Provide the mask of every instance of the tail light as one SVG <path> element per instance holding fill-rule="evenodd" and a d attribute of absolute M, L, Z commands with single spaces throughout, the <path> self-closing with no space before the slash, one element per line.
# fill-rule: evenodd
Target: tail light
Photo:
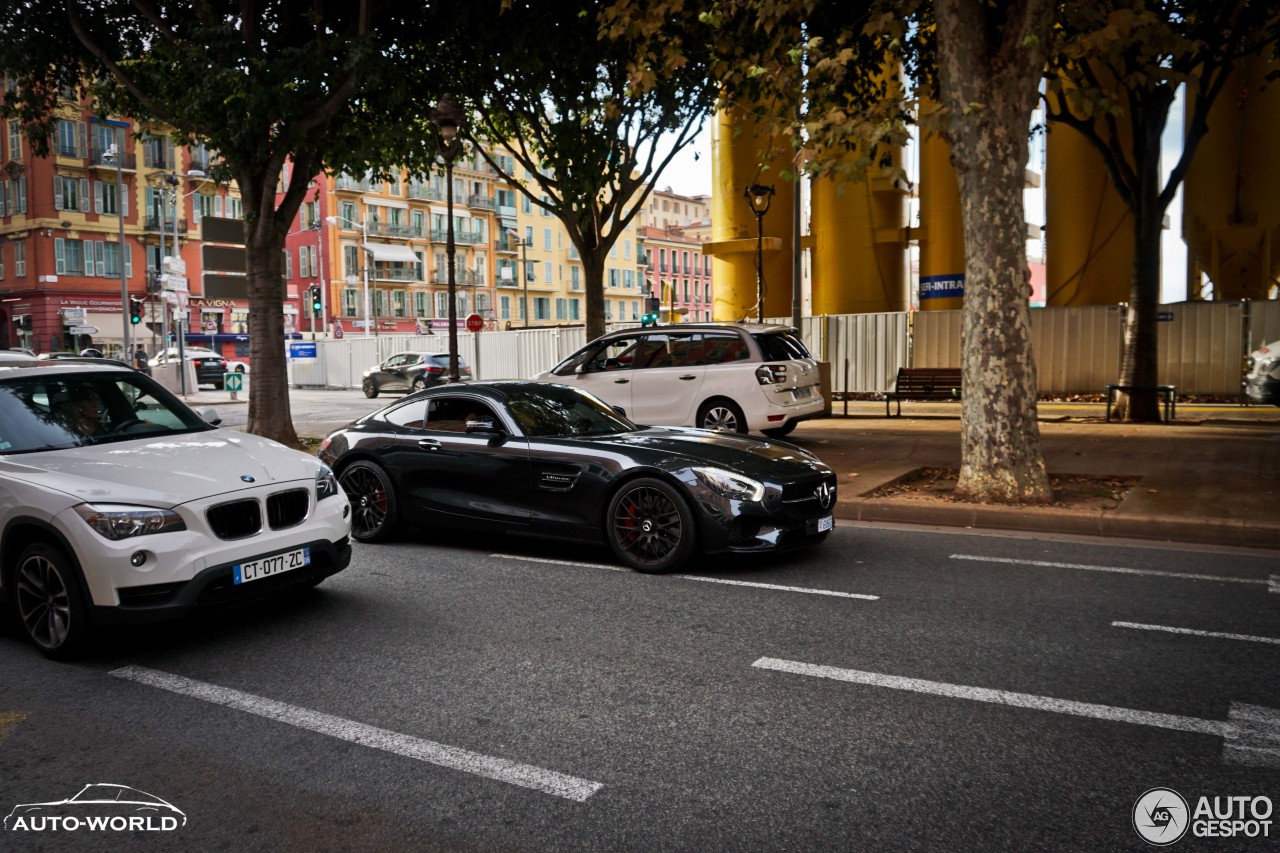
<path fill-rule="evenodd" d="M 756 370 L 756 377 L 758 382 L 762 385 L 777 384 L 785 382 L 787 378 L 787 365 L 761 365 Z"/>
<path fill-rule="evenodd" d="M 425 368 L 425 372 L 429 374 L 436 375 L 444 373 L 444 367 L 432 365 Z"/>

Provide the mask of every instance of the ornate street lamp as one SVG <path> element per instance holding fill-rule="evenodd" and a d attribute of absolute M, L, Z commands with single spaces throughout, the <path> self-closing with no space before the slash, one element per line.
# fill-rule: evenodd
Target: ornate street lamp
<path fill-rule="evenodd" d="M 431 120 L 438 130 L 438 150 L 445 163 L 446 175 L 446 209 L 447 217 L 446 240 L 448 309 L 448 320 L 449 382 L 454 383 L 459 382 L 455 261 L 455 242 L 453 216 L 453 187 L 452 180 L 453 162 L 462 153 L 463 145 L 460 132 L 463 128 L 464 115 L 450 94 L 445 94 L 431 113 Z"/>
<path fill-rule="evenodd" d="M 758 297 L 757 308 L 759 321 L 763 323 L 763 309 L 764 283 L 762 261 L 763 235 L 763 217 L 768 212 L 775 190 L 773 185 L 752 184 L 745 189 L 744 195 L 757 219 L 758 233 L 757 237 L 756 264 Z"/>

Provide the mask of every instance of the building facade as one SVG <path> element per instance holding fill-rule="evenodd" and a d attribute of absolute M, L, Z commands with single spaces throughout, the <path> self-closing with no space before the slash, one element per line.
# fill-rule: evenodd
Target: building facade
<path fill-rule="evenodd" d="M 711 257 L 702 254 L 701 245 L 710 238 L 710 198 L 706 196 L 685 196 L 675 193 L 669 188 L 653 191 L 641 215 L 640 237 L 645 264 L 643 268 L 645 295 L 659 298 L 661 322 L 709 322 L 714 320 Z"/>

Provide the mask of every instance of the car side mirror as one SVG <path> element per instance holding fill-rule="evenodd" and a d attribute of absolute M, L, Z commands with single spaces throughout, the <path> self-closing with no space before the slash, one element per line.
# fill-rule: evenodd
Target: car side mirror
<path fill-rule="evenodd" d="M 614 405 L 610 407 L 616 414 L 622 417 L 626 417 L 626 413 L 623 407 Z"/>
<path fill-rule="evenodd" d="M 486 434 L 501 433 L 502 431 L 496 424 L 492 418 L 483 417 L 466 421 L 465 432 Z"/>
<path fill-rule="evenodd" d="M 207 408 L 199 413 L 200 417 L 207 423 L 214 426 L 219 426 L 223 421 L 214 408 Z"/>
<path fill-rule="evenodd" d="M 578 364 L 574 369 L 573 373 L 580 375 L 586 373 L 586 364 Z"/>

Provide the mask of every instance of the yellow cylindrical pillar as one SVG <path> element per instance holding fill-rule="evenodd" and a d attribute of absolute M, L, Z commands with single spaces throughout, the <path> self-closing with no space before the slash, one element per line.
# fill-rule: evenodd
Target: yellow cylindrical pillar
<path fill-rule="evenodd" d="M 922 139 L 920 158 L 920 220 L 923 233 L 920 239 L 919 310 L 957 310 L 962 308 L 965 270 L 965 252 L 963 222 L 957 175 L 951 160 L 950 145 L 938 134 L 928 134 Z"/>
<path fill-rule="evenodd" d="M 1135 250 L 1132 213 L 1113 187 L 1100 153 L 1077 131 L 1063 124 L 1050 124 L 1047 141 L 1045 250 L 1046 254 L 1046 302 L 1047 306 L 1110 305 L 1130 300 Z M 1132 146 L 1124 122 L 1119 122 L 1126 146 Z"/>
<path fill-rule="evenodd" d="M 793 280 L 792 260 L 794 250 L 792 228 L 796 183 L 781 173 L 793 171 L 791 146 L 787 136 L 771 136 L 742 108 L 733 108 L 716 114 L 713 129 L 713 179 L 712 220 L 715 226 L 712 241 L 705 249 L 713 255 L 713 319 L 722 322 L 757 316 L 756 246 L 763 245 L 764 317 L 790 317 Z M 771 185 L 774 191 L 768 211 L 762 218 L 763 240 L 758 242 L 757 219 L 744 193 L 747 187 L 756 184 Z"/>
<path fill-rule="evenodd" d="M 814 315 L 882 312 L 905 310 L 907 302 L 904 280 L 904 192 L 892 175 L 893 166 L 883 172 L 880 168 L 856 181 L 833 176 L 817 178 L 812 182 L 812 214 L 810 230 L 813 240 L 812 311 Z M 892 155 L 896 163 L 899 154 L 896 148 Z"/>
<path fill-rule="evenodd" d="M 1280 92 L 1275 85 L 1261 89 L 1267 75 L 1278 68 L 1257 58 L 1242 61 L 1210 109 L 1207 134 L 1201 141 L 1185 180 L 1183 202 L 1183 237 L 1187 244 L 1189 266 L 1210 276 L 1214 300 L 1266 299 L 1280 271 L 1280 177 L 1280 164 L 1272 150 L 1280 131 Z M 1199 291 L 1192 291 L 1187 298 L 1199 298 Z M 1190 118 L 1193 105 L 1189 103 L 1185 112 Z"/>

